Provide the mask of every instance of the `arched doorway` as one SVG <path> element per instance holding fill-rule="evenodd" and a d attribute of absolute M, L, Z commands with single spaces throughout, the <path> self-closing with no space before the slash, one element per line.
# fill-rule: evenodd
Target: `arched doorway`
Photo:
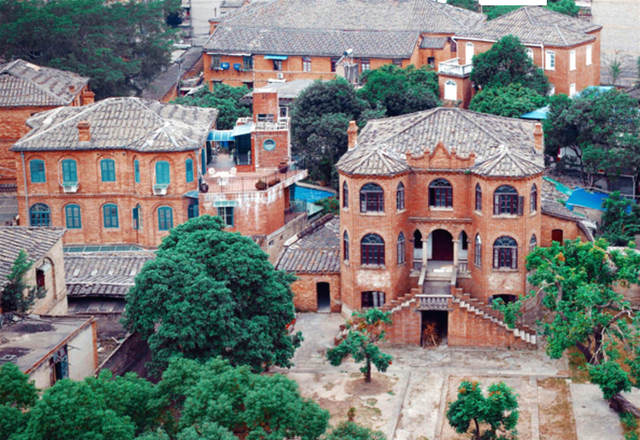
<path fill-rule="evenodd" d="M 453 261 L 453 256 L 454 252 L 453 245 L 453 237 L 448 231 L 441 229 L 436 229 L 430 235 L 431 253 L 431 257 L 430 259 L 438 261 Z"/>
<path fill-rule="evenodd" d="M 423 244 L 422 235 L 419 230 L 415 230 L 413 234 L 413 268 L 417 270 L 421 269 L 422 261 Z"/>
<path fill-rule="evenodd" d="M 330 312 L 330 286 L 328 282 L 316 282 L 317 302 L 317 311 L 326 313 Z"/>

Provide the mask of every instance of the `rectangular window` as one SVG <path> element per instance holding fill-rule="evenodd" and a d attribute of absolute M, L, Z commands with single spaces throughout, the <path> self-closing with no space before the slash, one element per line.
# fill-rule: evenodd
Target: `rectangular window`
<path fill-rule="evenodd" d="M 554 84 L 550 84 L 548 95 L 551 96 L 555 95 L 555 88 Z"/>
<path fill-rule="evenodd" d="M 361 71 L 364 72 L 370 70 L 370 60 L 367 58 L 362 58 L 360 61 Z"/>
<path fill-rule="evenodd" d="M 571 83 L 570 86 L 569 96 L 571 97 L 575 96 L 577 92 L 576 89 L 576 85 L 575 83 Z"/>
<path fill-rule="evenodd" d="M 188 219 L 195 218 L 199 216 L 199 207 L 198 200 L 194 202 L 190 203 L 188 207 Z"/>
<path fill-rule="evenodd" d="M 190 158 L 186 160 L 185 164 L 186 174 L 185 178 L 187 183 L 192 182 L 194 179 L 194 173 L 193 160 Z"/>
<path fill-rule="evenodd" d="M 100 161 L 101 174 L 101 178 L 102 182 L 116 182 L 115 165 L 115 161 L 112 159 L 104 159 Z"/>
<path fill-rule="evenodd" d="M 312 68 L 311 67 L 311 57 L 305 56 L 303 56 L 302 59 L 302 68 L 303 72 L 311 72 Z"/>
<path fill-rule="evenodd" d="M 402 67 L 402 61 L 404 60 L 400 59 L 393 59 L 392 61 L 393 65 L 400 67 Z"/>
<path fill-rule="evenodd" d="M 118 213 L 118 209 L 116 205 L 112 204 L 108 204 L 103 206 L 103 220 L 104 228 L 119 228 Z"/>
<path fill-rule="evenodd" d="M 137 206 L 133 208 L 132 213 L 132 225 L 134 230 L 138 230 L 141 229 L 141 210 L 140 205 L 135 205 Z"/>
<path fill-rule="evenodd" d="M 586 48 L 586 64 L 587 66 L 592 64 L 592 45 L 588 45 Z"/>
<path fill-rule="evenodd" d="M 548 70 L 555 70 L 556 60 L 556 56 L 554 51 L 547 50 L 545 53 L 545 69 Z"/>
<path fill-rule="evenodd" d="M 219 55 L 212 55 L 211 58 L 211 69 L 214 70 L 219 70 L 221 67 L 221 56 Z"/>
<path fill-rule="evenodd" d="M 330 70 L 331 68 L 331 72 L 336 72 L 337 64 L 339 58 L 332 57 L 330 60 L 331 65 Z"/>
<path fill-rule="evenodd" d="M 139 183 L 140 181 L 140 175 L 139 162 L 136 158 L 136 160 L 134 160 L 134 175 L 135 183 Z"/>
<path fill-rule="evenodd" d="M 253 57 L 251 56 L 243 56 L 243 67 L 242 67 L 244 71 L 249 71 L 253 70 Z"/>
<path fill-rule="evenodd" d="M 62 163 L 63 185 L 65 183 L 78 183 L 76 161 L 72 159 L 64 159 Z"/>
<path fill-rule="evenodd" d="M 158 208 L 158 227 L 160 231 L 166 231 L 170 230 L 173 226 L 173 212 L 172 208 L 166 206 Z"/>
<path fill-rule="evenodd" d="M 472 64 L 472 60 L 474 55 L 474 44 L 470 42 L 467 42 L 465 46 L 465 51 L 466 49 L 465 56 L 465 64 Z"/>
<path fill-rule="evenodd" d="M 282 71 L 283 69 L 283 65 L 282 60 L 273 60 L 273 70 L 276 71 Z"/>
<path fill-rule="evenodd" d="M 576 53 L 575 49 L 570 51 L 570 55 L 569 70 L 572 70 L 570 71 L 576 70 Z"/>
<path fill-rule="evenodd" d="M 29 164 L 30 168 L 31 183 L 42 183 L 46 182 L 45 165 L 44 160 L 31 160 Z"/>
<path fill-rule="evenodd" d="M 165 161 L 157 161 L 156 164 L 156 185 L 168 185 L 170 182 L 170 167 L 169 162 Z"/>
<path fill-rule="evenodd" d="M 234 226 L 234 208 L 232 207 L 219 207 L 217 210 L 219 218 L 220 216 L 225 224 L 226 225 L 232 227 Z"/>
<path fill-rule="evenodd" d="M 65 206 L 65 211 L 66 229 L 81 229 L 81 218 L 80 207 L 74 204 Z"/>
<path fill-rule="evenodd" d="M 382 307 L 385 303 L 385 293 L 377 291 L 370 291 L 366 292 L 361 292 L 361 308 Z"/>

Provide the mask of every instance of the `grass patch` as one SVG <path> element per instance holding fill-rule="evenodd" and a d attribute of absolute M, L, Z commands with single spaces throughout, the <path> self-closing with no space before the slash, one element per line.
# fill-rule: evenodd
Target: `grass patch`
<path fill-rule="evenodd" d="M 575 383 L 589 383 L 590 381 L 589 374 L 586 365 L 586 360 L 583 354 L 577 349 L 577 348 L 573 347 L 568 350 L 567 349 L 571 380 Z"/>

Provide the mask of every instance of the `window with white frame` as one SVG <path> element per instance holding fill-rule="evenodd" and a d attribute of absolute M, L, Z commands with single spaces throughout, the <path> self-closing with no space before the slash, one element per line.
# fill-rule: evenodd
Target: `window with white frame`
<path fill-rule="evenodd" d="M 556 55 L 554 51 L 548 50 L 545 53 L 545 69 L 548 70 L 555 70 L 556 60 Z"/>
<path fill-rule="evenodd" d="M 307 56 L 303 56 L 302 59 L 302 67 L 304 72 L 311 72 L 311 57 Z"/>
<path fill-rule="evenodd" d="M 528 57 L 532 60 L 534 59 L 534 56 L 533 49 L 529 48 L 526 48 L 526 53 Z"/>
<path fill-rule="evenodd" d="M 571 83 L 570 86 L 569 96 L 571 97 L 575 96 L 577 92 L 576 89 L 576 85 L 575 83 Z"/>
<path fill-rule="evenodd" d="M 592 63 L 592 45 L 588 45 L 586 48 L 586 65 L 591 65 Z"/>
<path fill-rule="evenodd" d="M 474 55 L 474 44 L 470 42 L 467 42 L 465 46 L 465 64 L 472 64 L 472 60 Z"/>
<path fill-rule="evenodd" d="M 575 49 L 570 51 L 569 68 L 571 71 L 576 70 L 576 53 Z"/>
<path fill-rule="evenodd" d="M 453 101 L 457 100 L 457 85 L 455 81 L 451 80 L 447 80 L 445 83 L 444 92 L 444 99 L 446 100 Z"/>

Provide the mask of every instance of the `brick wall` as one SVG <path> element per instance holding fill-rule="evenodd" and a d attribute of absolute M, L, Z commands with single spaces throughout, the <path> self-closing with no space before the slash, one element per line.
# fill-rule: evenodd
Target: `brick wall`
<path fill-rule="evenodd" d="M 304 312 L 314 312 L 318 310 L 317 295 L 317 283 L 322 282 L 329 282 L 331 303 L 331 312 L 341 312 L 340 273 L 326 274 L 315 274 L 297 273 L 297 280 L 293 283 L 291 287 L 294 294 L 294 304 L 297 311 Z"/>
<path fill-rule="evenodd" d="M 558 231 L 562 231 L 562 236 L 563 240 L 574 240 L 578 238 L 582 240 L 587 240 L 587 238 L 576 222 L 544 214 L 541 229 L 542 235 L 541 233 L 542 239 L 539 245 L 546 247 L 551 246 L 552 242 L 552 235 L 554 230 Z"/>

